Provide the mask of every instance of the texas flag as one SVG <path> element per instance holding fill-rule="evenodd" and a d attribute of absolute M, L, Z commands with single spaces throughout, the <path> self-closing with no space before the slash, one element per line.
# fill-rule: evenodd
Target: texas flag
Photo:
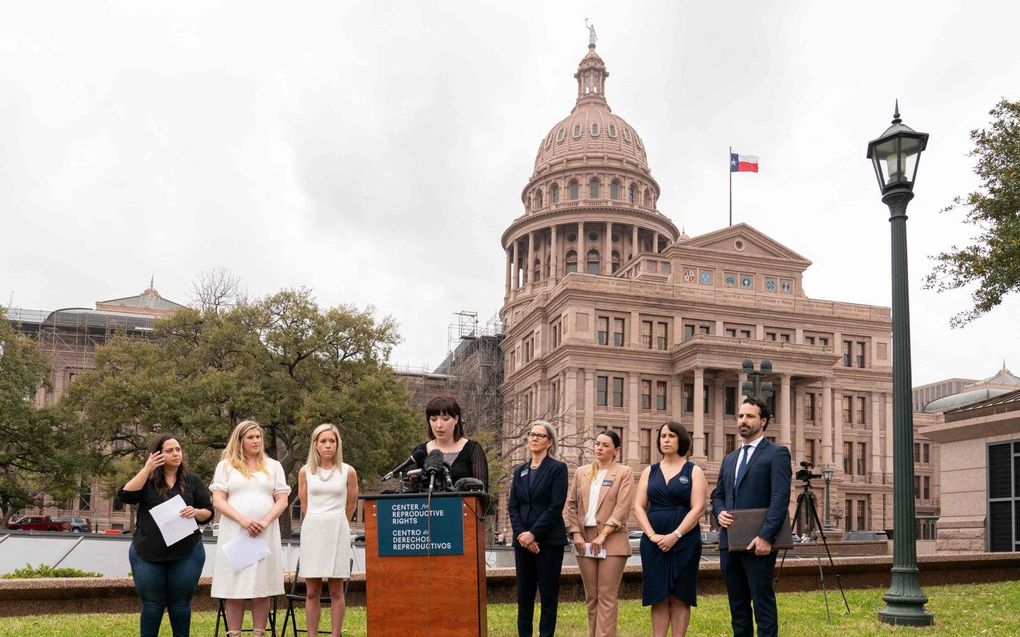
<path fill-rule="evenodd" d="M 731 152 L 730 165 L 730 172 L 758 172 L 758 156 L 742 155 Z"/>

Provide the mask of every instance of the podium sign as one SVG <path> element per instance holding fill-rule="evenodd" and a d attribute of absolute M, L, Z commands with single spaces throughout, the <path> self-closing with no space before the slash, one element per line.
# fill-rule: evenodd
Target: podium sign
<path fill-rule="evenodd" d="M 463 500 L 459 497 L 447 497 L 430 500 L 419 497 L 412 498 L 379 500 L 377 506 L 377 526 L 378 556 L 385 557 L 440 555 L 464 555 Z"/>

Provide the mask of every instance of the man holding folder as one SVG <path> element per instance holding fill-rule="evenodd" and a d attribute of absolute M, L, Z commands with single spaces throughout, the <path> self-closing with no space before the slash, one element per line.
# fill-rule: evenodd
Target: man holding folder
<path fill-rule="evenodd" d="M 755 621 L 759 637 L 777 637 L 778 621 L 773 575 L 777 555 L 773 549 L 784 523 L 788 524 L 792 474 L 791 455 L 786 447 L 769 441 L 764 437 L 771 415 L 765 403 L 757 398 L 746 398 L 738 412 L 738 430 L 742 445 L 724 458 L 716 486 L 712 494 L 712 506 L 721 526 L 720 541 L 721 568 L 727 588 L 734 637 L 753 637 Z M 757 527 L 748 537 L 746 546 L 730 546 L 728 535 L 732 529 L 735 541 L 741 534 L 738 528 L 752 520 Z M 740 512 L 747 509 L 766 509 L 757 515 Z"/>

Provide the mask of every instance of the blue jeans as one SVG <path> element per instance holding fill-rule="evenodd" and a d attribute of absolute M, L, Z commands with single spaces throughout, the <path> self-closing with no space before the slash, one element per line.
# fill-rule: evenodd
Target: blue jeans
<path fill-rule="evenodd" d="M 174 561 L 166 562 L 148 562 L 139 557 L 132 545 L 128 553 L 136 589 L 142 601 L 140 620 L 140 637 L 158 637 L 164 609 L 168 612 L 173 637 L 189 637 L 191 616 L 190 602 L 195 592 L 205 560 L 205 552 L 201 540 L 187 557 Z"/>

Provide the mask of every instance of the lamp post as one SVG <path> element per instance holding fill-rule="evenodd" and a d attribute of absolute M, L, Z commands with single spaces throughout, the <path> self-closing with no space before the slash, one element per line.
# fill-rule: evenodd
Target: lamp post
<path fill-rule="evenodd" d="M 830 521 L 830 485 L 833 474 L 833 470 L 831 466 L 827 465 L 822 469 L 822 476 L 824 484 L 824 520 L 823 531 L 831 531 L 832 527 Z"/>
<path fill-rule="evenodd" d="M 749 380 L 745 380 L 742 385 L 741 390 L 743 395 L 753 397 L 765 401 L 775 392 L 772 383 L 768 381 L 762 381 L 762 377 L 772 374 L 772 363 L 769 359 L 764 359 L 760 362 L 759 371 L 755 370 L 754 362 L 750 359 L 743 359 L 741 372 L 747 376 Z"/>
<path fill-rule="evenodd" d="M 892 125 L 879 137 L 868 144 L 867 156 L 872 162 L 882 195 L 882 200 L 890 209 L 892 264 L 893 396 L 893 459 L 894 549 L 891 586 L 883 596 L 885 606 L 878 611 L 878 619 L 884 623 L 923 626 L 932 625 L 934 615 L 925 609 L 928 598 L 920 588 L 917 565 L 915 531 L 915 506 L 913 488 L 913 429 L 911 399 L 911 369 L 906 221 L 906 208 L 913 195 L 912 191 L 921 153 L 926 147 L 929 135 L 917 132 L 901 123 L 897 102 Z"/>

